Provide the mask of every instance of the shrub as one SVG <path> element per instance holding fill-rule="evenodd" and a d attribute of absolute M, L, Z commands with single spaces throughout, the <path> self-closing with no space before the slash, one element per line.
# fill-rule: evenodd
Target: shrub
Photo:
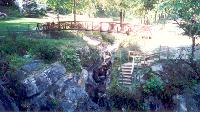
<path fill-rule="evenodd" d="M 15 69 L 20 66 L 24 64 L 30 60 L 29 58 L 25 58 L 16 54 L 11 54 L 13 55 L 8 55 L 7 58 L 9 62 L 11 68 L 14 69 Z"/>
<path fill-rule="evenodd" d="M 49 44 L 43 45 L 45 44 L 39 44 L 34 48 L 33 53 L 36 54 L 37 57 L 45 61 L 50 62 L 54 61 L 59 60 L 60 57 L 61 59 L 61 54 L 59 53 L 61 53 L 59 49 L 56 47 Z"/>
<path fill-rule="evenodd" d="M 73 49 L 69 49 L 71 48 L 64 50 L 62 54 L 62 64 L 63 62 L 66 66 L 66 69 L 70 71 L 80 71 L 81 69 L 81 67 L 78 55 L 77 55 L 75 50 Z"/>
<path fill-rule="evenodd" d="M 33 41 L 29 39 L 22 38 L 18 38 L 15 40 L 8 38 L 9 39 L 5 39 L 3 42 L 2 44 L 1 42 L 0 49 L 3 53 L 11 55 L 12 54 L 17 54 L 21 56 L 25 55 L 34 44 L 35 44 L 34 41 Z"/>
<path fill-rule="evenodd" d="M 101 38 L 102 36 L 103 41 L 107 42 L 111 44 L 113 44 L 115 39 L 114 36 L 112 36 L 108 34 L 101 33 Z"/>
<path fill-rule="evenodd" d="M 152 73 L 149 74 L 150 78 L 148 79 L 147 79 L 143 86 L 145 94 L 146 93 L 150 93 L 157 94 L 161 92 L 162 90 L 163 92 L 164 86 L 162 79 L 158 76 L 157 76 Z"/>

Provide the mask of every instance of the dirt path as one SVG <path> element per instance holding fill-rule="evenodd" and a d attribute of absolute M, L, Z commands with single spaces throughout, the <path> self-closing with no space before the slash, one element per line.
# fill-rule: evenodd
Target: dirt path
<path fill-rule="evenodd" d="M 187 36 L 183 35 L 183 31 L 184 32 L 181 28 L 179 28 L 177 24 L 176 25 L 173 21 L 169 21 L 162 29 L 162 26 L 160 25 L 154 26 L 153 30 L 152 31 L 152 39 L 148 40 L 141 40 L 137 43 L 142 47 L 143 51 L 150 51 L 154 49 L 159 47 L 160 45 L 164 46 L 175 47 L 190 47 L 192 43 L 192 40 Z M 200 42 L 200 40 L 195 41 L 198 43 Z"/>

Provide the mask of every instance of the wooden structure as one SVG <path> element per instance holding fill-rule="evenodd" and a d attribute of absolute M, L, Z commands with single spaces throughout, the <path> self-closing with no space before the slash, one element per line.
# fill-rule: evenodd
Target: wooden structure
<path fill-rule="evenodd" d="M 59 30 L 78 30 L 95 31 L 103 32 L 114 33 L 124 33 L 129 34 L 131 32 L 136 33 L 141 31 L 142 30 L 148 30 L 143 28 L 148 28 L 148 26 L 144 27 L 144 25 L 133 25 L 129 23 L 123 23 L 122 26 L 124 27 L 120 27 L 120 23 L 118 22 L 112 21 L 114 22 L 103 22 L 85 21 L 61 21 L 57 23 L 54 22 L 40 23 L 37 24 L 37 30 L 40 31 L 44 31 Z M 151 30 L 147 29 L 149 30 L 148 32 Z"/>
<path fill-rule="evenodd" d="M 139 51 L 129 51 L 128 54 L 128 58 L 129 62 L 122 64 L 121 69 L 119 80 L 119 83 L 125 86 L 130 86 L 132 83 L 135 76 L 133 75 L 134 69 L 135 68 L 142 68 L 142 67 L 151 65 L 151 63 L 155 61 L 155 58 L 160 57 L 156 54 L 150 54 L 150 55 L 143 53 Z M 130 61 L 130 58 L 132 58 L 132 61 Z"/>

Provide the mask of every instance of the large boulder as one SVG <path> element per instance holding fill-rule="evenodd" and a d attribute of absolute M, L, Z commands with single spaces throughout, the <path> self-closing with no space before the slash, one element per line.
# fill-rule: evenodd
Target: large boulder
<path fill-rule="evenodd" d="M 16 70 L 15 74 L 14 72 L 10 79 L 14 80 L 15 81 L 21 81 L 30 76 L 32 76 L 32 74 L 33 74 L 39 70 L 40 70 L 44 67 L 44 63 L 43 65 L 42 61 L 38 60 L 33 60 L 29 62 L 28 62 Z"/>
<path fill-rule="evenodd" d="M 50 86 L 64 76 L 65 76 L 66 70 L 64 66 L 57 62 L 58 63 L 55 63 L 51 65 L 45 69 L 36 73 L 35 73 L 31 75 L 28 76 L 31 76 L 27 78 L 23 80 L 22 79 L 22 84 L 24 89 L 24 93 L 26 97 L 30 97 L 37 94 L 42 92 L 44 91 Z"/>
<path fill-rule="evenodd" d="M 25 111 L 66 111 L 70 112 L 77 111 L 99 111 L 99 109 L 98 105 L 92 102 L 84 88 L 85 83 L 84 79 L 86 75 L 72 74 L 74 73 L 67 74 L 66 71 L 65 67 L 61 64 L 57 62 L 56 62 L 41 70 L 33 73 L 23 80 L 21 80 L 21 91 L 24 97 L 26 97 L 26 101 L 22 102 L 22 106 Z"/>

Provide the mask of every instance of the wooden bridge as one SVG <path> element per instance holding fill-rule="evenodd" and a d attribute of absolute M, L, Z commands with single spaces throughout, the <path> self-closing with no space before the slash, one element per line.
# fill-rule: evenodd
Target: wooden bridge
<path fill-rule="evenodd" d="M 128 34 L 132 32 L 134 33 L 138 33 L 139 31 L 143 32 L 144 31 L 151 32 L 150 27 L 151 26 L 143 25 L 133 25 L 129 23 L 123 23 L 121 26 L 119 22 L 112 21 L 114 22 L 103 22 L 85 21 L 62 21 L 55 23 L 56 22 L 39 23 L 37 25 L 37 30 L 47 32 L 45 31 L 58 30 L 77 30 L 94 31 L 104 32 L 113 33 L 124 33 Z"/>

